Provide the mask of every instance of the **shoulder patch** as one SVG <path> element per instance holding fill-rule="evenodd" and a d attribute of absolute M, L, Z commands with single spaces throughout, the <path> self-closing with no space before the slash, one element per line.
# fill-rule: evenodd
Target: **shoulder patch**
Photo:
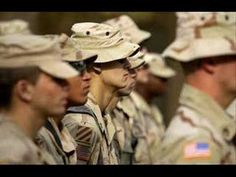
<path fill-rule="evenodd" d="M 86 143 L 90 143 L 90 140 L 92 136 L 93 130 L 89 127 L 82 126 L 78 126 L 76 135 L 75 136 L 76 138 L 75 139 Z"/>
<path fill-rule="evenodd" d="M 91 153 L 91 147 L 88 145 L 84 144 L 82 145 L 78 144 L 76 148 L 77 155 L 77 159 L 85 161 L 89 161 L 89 160 Z"/>
<path fill-rule="evenodd" d="M 186 144 L 184 148 L 184 159 L 188 159 L 201 158 L 209 158 L 211 157 L 211 153 L 210 148 L 208 143 L 202 142 L 195 142 L 187 144 Z"/>
<path fill-rule="evenodd" d="M 91 139 L 93 136 L 93 129 L 89 127 L 81 126 L 77 126 L 77 128 L 75 134 L 75 140 L 77 144 L 76 150 L 77 154 L 77 158 L 78 160 L 87 161 L 85 162 L 89 161 L 92 150 L 92 144 Z"/>

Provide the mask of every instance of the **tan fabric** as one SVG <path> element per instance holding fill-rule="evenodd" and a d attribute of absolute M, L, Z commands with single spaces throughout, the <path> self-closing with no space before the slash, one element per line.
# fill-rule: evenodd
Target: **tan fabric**
<path fill-rule="evenodd" d="M 23 20 L 17 19 L 13 20 L 5 21 L 0 21 L 0 35 L 17 34 L 30 34 L 31 32 L 31 30 L 29 28 L 29 23 Z"/>
<path fill-rule="evenodd" d="M 143 60 L 149 65 L 149 69 L 150 73 L 151 73 L 156 76 L 164 78 L 170 78 L 176 75 L 176 72 L 170 67 L 166 64 L 164 60 L 161 56 L 160 54 L 152 52 L 146 52 L 143 57 Z"/>
<path fill-rule="evenodd" d="M 24 133 L 17 125 L 10 121 L 0 115 L 0 164 L 55 164 L 55 163 L 52 157 L 43 151 L 40 150 L 29 137 L 27 137 Z"/>
<path fill-rule="evenodd" d="M 98 56 L 96 54 L 83 51 L 76 47 L 76 43 L 68 36 L 66 34 L 62 33 L 61 35 L 43 35 L 43 37 L 51 39 L 58 39 L 60 44 L 61 44 L 62 52 L 62 59 L 65 61 L 72 62 L 81 61 L 94 57 Z"/>
<path fill-rule="evenodd" d="M 136 108 L 140 113 L 144 122 L 146 136 L 147 146 L 149 148 L 142 150 L 148 151 L 148 153 L 150 157 L 148 161 L 142 163 L 153 164 L 156 160 L 158 157 L 157 156 L 158 151 L 159 153 L 160 143 L 164 135 L 164 126 L 162 118 L 160 113 L 158 109 L 153 106 L 155 105 L 150 105 L 145 101 L 143 97 L 136 92 L 132 92 L 134 93 L 131 93 L 131 97 L 135 104 Z M 144 147 L 139 147 L 142 148 Z"/>
<path fill-rule="evenodd" d="M 133 164 L 149 164 L 151 161 L 150 153 L 148 149 L 147 137 L 146 128 L 146 124 L 144 118 L 139 110 L 138 110 L 134 101 L 132 98 L 132 92 L 129 96 L 122 100 L 121 105 L 123 109 L 128 115 L 131 119 L 130 120 L 132 127 L 132 132 L 134 136 L 137 140 L 136 147 L 135 145 L 134 151 Z"/>
<path fill-rule="evenodd" d="M 54 39 L 53 40 L 47 39 L 41 36 L 33 35 L 12 34 L 10 35 L 0 36 L 0 68 L 14 68 L 18 67 L 37 66 L 43 71 L 55 77 L 62 78 L 74 77 L 74 76 L 78 75 L 78 72 L 66 63 L 62 61 L 60 45 L 59 46 L 58 40 Z"/>
<path fill-rule="evenodd" d="M 130 69 L 135 69 L 140 67 L 145 64 L 145 61 L 144 60 L 140 58 L 135 58 L 137 59 L 128 59 L 129 62 L 131 66 Z"/>
<path fill-rule="evenodd" d="M 136 69 L 136 68 L 140 67 L 145 64 L 145 60 L 144 62 L 143 58 L 145 54 L 146 53 L 142 50 L 141 50 L 137 52 L 134 56 L 130 57 L 127 58 L 131 66 L 130 68 L 132 69 Z"/>
<path fill-rule="evenodd" d="M 151 112 L 154 117 L 155 122 L 158 127 L 158 128 L 160 131 L 160 135 L 163 136 L 164 136 L 164 135 L 166 128 L 163 118 L 163 116 L 157 105 L 153 104 L 150 105 Z"/>
<path fill-rule="evenodd" d="M 115 109 L 112 111 L 111 116 L 113 119 L 114 124 L 116 129 L 116 137 L 118 144 L 117 151 L 119 155 L 120 162 L 118 163 L 123 164 L 133 164 L 135 147 L 137 143 L 138 139 L 137 132 L 136 134 L 133 130 L 134 119 L 138 119 L 133 117 L 137 116 L 137 112 L 133 104 L 130 104 L 129 98 L 127 97 L 123 97 L 118 103 Z"/>
<path fill-rule="evenodd" d="M 127 39 L 134 43 L 138 44 L 151 37 L 151 33 L 147 31 L 141 30 L 137 25 L 129 16 L 125 15 L 121 15 L 121 16 L 111 19 L 108 20 L 103 22 L 103 23 L 111 25 L 121 30 L 122 33 L 125 37 Z"/>
<path fill-rule="evenodd" d="M 233 117 L 233 118 L 236 122 L 236 99 L 234 99 L 234 101 L 230 104 L 226 110 L 227 113 L 232 117 Z"/>
<path fill-rule="evenodd" d="M 102 115 L 101 111 L 94 98 L 90 92 L 89 94 L 89 98 L 86 104 L 86 106 L 90 108 L 95 114 L 97 119 L 96 119 L 91 116 L 87 114 L 83 114 L 71 113 L 66 114 L 63 120 L 64 125 L 66 126 L 75 140 L 77 144 L 77 158 L 79 164 L 118 164 L 118 161 L 113 144 L 113 140 L 115 133 L 115 128 L 109 115 Z"/>
<path fill-rule="evenodd" d="M 59 138 L 61 142 L 62 146 L 62 149 L 55 139 L 53 135 L 46 127 L 42 127 L 38 133 L 36 140 L 40 148 L 46 151 L 53 156 L 54 160 L 55 160 L 56 164 L 75 164 L 77 163 L 76 146 L 77 145 L 73 138 L 70 134 L 66 127 L 65 128 L 62 124 L 62 128 L 60 131 L 59 129 L 55 122 L 52 118 L 48 118 L 49 121 L 53 127 Z"/>
<path fill-rule="evenodd" d="M 199 163 L 222 164 L 228 163 L 232 164 L 236 164 L 236 150 L 232 143 L 232 140 L 235 135 L 236 127 L 234 120 L 227 116 L 224 111 L 214 100 L 204 93 L 196 89 L 189 85 L 185 84 L 180 96 L 180 105 L 175 116 L 174 117 L 168 128 L 162 143 L 160 155 L 161 163 L 181 163 L 186 164 Z"/>
<path fill-rule="evenodd" d="M 131 43 L 124 39 L 121 33 L 117 28 L 113 28 L 112 26 L 104 24 L 94 23 L 89 22 L 85 22 L 83 23 L 77 23 L 72 26 L 73 35 L 71 37 L 75 42 L 77 47 L 84 51 L 94 53 L 98 55 L 97 60 L 96 58 L 95 63 L 104 63 L 113 61 L 126 58 L 131 56 L 135 54 L 135 52 L 139 50 L 139 45 L 132 43 Z"/>
<path fill-rule="evenodd" d="M 214 56 L 231 55 L 236 55 L 236 40 L 235 36 L 236 26 L 236 12 L 182 12 L 177 14 L 177 32 L 175 41 L 163 52 L 163 56 L 171 58 L 182 62 L 186 62 L 201 58 Z"/>

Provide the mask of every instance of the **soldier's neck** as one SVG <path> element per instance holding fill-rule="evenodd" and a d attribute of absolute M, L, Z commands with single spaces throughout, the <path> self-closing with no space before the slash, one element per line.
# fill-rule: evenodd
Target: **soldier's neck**
<path fill-rule="evenodd" d="M 234 97 L 235 96 L 231 94 L 224 90 L 221 85 L 212 79 L 207 77 L 201 76 L 203 77 L 194 77 L 188 76 L 190 77 L 186 77 L 186 83 L 203 92 L 208 95 L 212 98 L 224 109 L 226 109 L 231 102 L 233 101 Z"/>
<path fill-rule="evenodd" d="M 109 104 L 115 93 L 115 89 L 112 87 L 110 87 L 101 82 L 97 82 L 93 81 L 91 82 L 90 91 L 95 98 L 96 101 L 100 108 L 102 113 L 104 113 L 106 109 Z"/>

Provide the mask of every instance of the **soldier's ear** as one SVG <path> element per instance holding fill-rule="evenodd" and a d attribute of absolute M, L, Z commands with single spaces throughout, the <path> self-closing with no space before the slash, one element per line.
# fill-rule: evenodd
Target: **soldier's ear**
<path fill-rule="evenodd" d="M 101 64 L 99 64 L 97 63 L 93 65 L 93 69 L 96 74 L 100 74 L 102 70 L 101 68 Z"/>
<path fill-rule="evenodd" d="M 29 81 L 23 80 L 19 80 L 16 84 L 13 90 L 14 94 L 20 99 L 25 102 L 30 102 L 32 99 L 33 92 L 34 88 L 33 90 L 33 85 L 28 82 Z"/>
<path fill-rule="evenodd" d="M 215 72 L 216 64 L 215 60 L 213 59 L 215 58 L 207 58 L 203 60 L 202 60 L 201 64 L 204 70 L 208 72 L 208 73 L 212 73 L 211 74 Z"/>

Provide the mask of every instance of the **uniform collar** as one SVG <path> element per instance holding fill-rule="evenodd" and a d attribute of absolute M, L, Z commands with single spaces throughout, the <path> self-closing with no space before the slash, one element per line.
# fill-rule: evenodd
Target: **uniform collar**
<path fill-rule="evenodd" d="M 141 95 L 136 92 L 131 92 L 131 93 L 130 95 L 133 100 L 135 105 L 136 105 L 138 109 L 148 114 L 151 114 L 151 110 L 150 107 L 146 101 Z"/>
<path fill-rule="evenodd" d="M 131 103 L 133 103 L 130 97 L 131 96 L 125 96 L 127 97 L 122 97 L 120 101 L 118 102 L 116 107 L 121 110 L 125 113 L 130 117 L 134 117 L 135 115 L 136 110 L 135 109 L 134 105 Z"/>
<path fill-rule="evenodd" d="M 91 94 L 93 93 L 89 93 L 88 96 L 88 100 L 86 104 L 90 107 L 96 116 L 99 126 L 102 132 L 103 133 L 104 133 L 108 144 L 110 144 L 113 139 L 115 132 L 115 128 L 112 122 L 109 114 L 107 113 L 106 113 L 103 115 L 99 106 L 96 101 L 95 97 Z"/>
<path fill-rule="evenodd" d="M 106 129 L 104 119 L 103 121 L 103 116 L 100 108 L 96 101 L 95 97 L 91 94 L 93 93 L 89 93 L 88 96 L 88 100 L 86 104 L 86 105 L 90 106 L 89 107 L 94 113 L 96 115 L 99 126 L 102 132 L 103 133 L 104 133 Z"/>
<path fill-rule="evenodd" d="M 183 88 L 180 95 L 180 104 L 187 106 L 194 110 L 210 121 L 219 131 L 225 139 L 229 141 L 230 140 L 235 136 L 236 131 L 236 127 L 235 123 L 225 112 L 219 105 L 219 104 L 215 101 L 209 96 L 203 92 L 187 84 L 184 84 Z"/>
<path fill-rule="evenodd" d="M 68 153 L 74 151 L 75 149 L 75 143 L 74 145 L 73 140 L 69 132 L 66 127 L 62 124 L 62 127 L 61 132 L 59 129 L 56 123 L 53 119 L 54 118 L 48 118 L 48 120 L 51 124 L 56 132 L 61 141 L 62 146 L 63 150 L 63 151 Z M 56 144 L 56 141 L 55 142 Z"/>

